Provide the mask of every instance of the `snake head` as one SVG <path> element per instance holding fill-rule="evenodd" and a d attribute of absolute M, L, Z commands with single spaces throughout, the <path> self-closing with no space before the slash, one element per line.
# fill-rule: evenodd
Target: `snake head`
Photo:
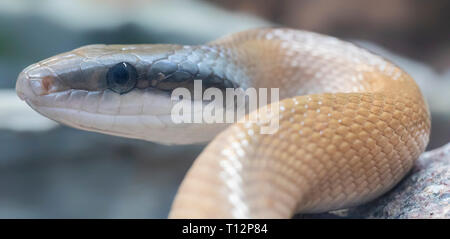
<path fill-rule="evenodd" d="M 17 95 L 34 109 L 43 115 L 59 122 L 76 128 L 127 137 L 144 139 L 164 143 L 184 143 L 180 133 L 180 129 L 187 129 L 171 122 L 171 110 L 174 103 L 170 97 L 170 90 L 188 83 L 197 78 L 212 79 L 218 81 L 208 66 L 201 62 L 203 53 L 188 46 L 170 45 L 90 45 L 57 55 L 29 66 L 19 74 L 16 85 Z M 211 136 L 206 135 L 198 141 L 207 141 Z M 193 133 L 188 130 L 182 133 Z"/>

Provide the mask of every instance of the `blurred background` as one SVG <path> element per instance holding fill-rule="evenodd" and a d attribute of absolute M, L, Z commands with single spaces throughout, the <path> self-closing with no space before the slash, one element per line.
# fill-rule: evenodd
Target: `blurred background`
<path fill-rule="evenodd" d="M 142 141 L 126 139 L 81 131 L 59 125 L 39 115 L 18 99 L 14 90 L 16 77 L 23 68 L 35 62 L 51 56 L 83 45 L 97 43 L 168 43 L 191 44 L 202 43 L 233 32 L 263 26 L 284 26 L 314 31 L 342 38 L 359 44 L 389 59 L 410 73 L 419 84 L 428 101 L 432 114 L 432 134 L 428 149 L 436 148 L 450 141 L 450 16 L 450 0 L 423 1 L 419 0 L 269 0 L 263 1 L 241 0 L 61 0 L 0 0 L 0 218 L 166 218 L 176 191 L 184 175 L 204 146 L 164 146 Z"/>

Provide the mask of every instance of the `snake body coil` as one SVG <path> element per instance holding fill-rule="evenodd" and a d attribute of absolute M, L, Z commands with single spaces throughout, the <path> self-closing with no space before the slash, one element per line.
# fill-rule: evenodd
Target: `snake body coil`
<path fill-rule="evenodd" d="M 430 118 L 427 106 L 416 83 L 409 75 L 388 61 L 354 45 L 334 38 L 313 33 L 288 29 L 258 29 L 234 34 L 201 46 L 158 45 L 92 45 L 61 54 L 28 67 L 19 76 L 17 83 L 17 94 L 33 108 L 45 116 L 74 127 L 92 131 L 165 143 L 195 143 L 214 139 L 195 161 L 178 191 L 169 216 L 175 218 L 290 218 L 294 213 L 319 212 L 357 205 L 377 197 L 391 188 L 406 174 L 427 145 L 430 128 Z M 274 134 L 259 134 L 261 125 L 254 123 L 236 123 L 232 125 L 190 124 L 174 124 L 170 119 L 171 98 L 165 92 L 193 79 L 200 79 L 213 85 L 249 88 L 279 88 L 281 99 L 279 103 L 279 130 Z M 106 74 L 114 65 L 118 76 L 136 74 L 136 81 L 117 90 L 112 89 L 114 81 L 107 84 Z M 132 65 L 133 71 L 124 72 L 131 66 L 116 66 L 122 62 Z"/>

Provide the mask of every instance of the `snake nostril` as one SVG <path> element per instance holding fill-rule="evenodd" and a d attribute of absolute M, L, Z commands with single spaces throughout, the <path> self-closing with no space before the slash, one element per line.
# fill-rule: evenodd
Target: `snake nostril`
<path fill-rule="evenodd" d="M 26 99 L 31 99 L 37 96 L 46 95 L 50 93 L 58 91 L 56 82 L 55 81 L 56 77 L 53 71 L 48 68 L 47 66 L 43 66 L 38 63 L 29 66 L 19 74 L 16 85 L 16 89 L 17 93 L 21 99 L 28 98 Z"/>
<path fill-rule="evenodd" d="M 52 76 L 45 76 L 41 78 L 33 78 L 29 79 L 30 83 L 31 89 L 35 94 L 39 96 L 48 94 L 54 91 L 53 83 L 54 79 Z"/>
<path fill-rule="evenodd" d="M 22 72 L 19 76 L 16 83 L 16 92 L 20 99 L 24 100 L 29 99 L 33 99 L 37 96 L 45 95 L 50 93 L 56 91 L 56 88 L 54 84 L 54 76 L 45 76 L 37 78 L 38 77 L 30 77 L 26 72 Z"/>
<path fill-rule="evenodd" d="M 54 78 L 51 76 L 46 76 L 41 79 L 42 88 L 48 93 L 50 91 L 52 84 Z"/>

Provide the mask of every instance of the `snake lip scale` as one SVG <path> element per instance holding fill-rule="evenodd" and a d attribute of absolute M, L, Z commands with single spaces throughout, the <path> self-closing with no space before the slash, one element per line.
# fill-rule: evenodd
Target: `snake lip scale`
<path fill-rule="evenodd" d="M 390 189 L 410 170 L 414 162 L 424 150 L 428 142 L 430 130 L 430 113 L 418 86 L 408 74 L 387 60 L 355 45 L 332 37 L 305 31 L 283 28 L 264 28 L 235 33 L 202 45 L 143 44 L 139 45 L 90 45 L 57 55 L 29 66 L 19 74 L 16 86 L 17 94 L 32 108 L 48 118 L 79 129 L 167 144 L 191 144 L 211 141 L 197 158 L 180 186 L 169 214 L 169 218 L 290 218 L 296 213 L 314 213 L 355 206 L 376 198 Z M 278 88 L 280 96 L 279 107 L 279 130 L 274 134 L 259 134 L 261 125 L 256 123 L 214 124 L 174 124 L 170 117 L 173 104 L 168 93 L 175 88 L 190 85 L 193 79 L 199 79 L 209 86 L 253 88 Z"/>

